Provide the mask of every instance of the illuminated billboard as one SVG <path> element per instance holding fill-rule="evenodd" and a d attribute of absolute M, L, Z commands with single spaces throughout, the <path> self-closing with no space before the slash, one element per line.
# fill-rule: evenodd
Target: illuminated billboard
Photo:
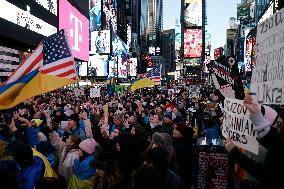
<path fill-rule="evenodd" d="M 137 74 L 137 58 L 130 58 L 129 63 L 129 72 L 130 76 L 136 76 Z"/>
<path fill-rule="evenodd" d="M 57 0 L 35 0 L 36 4 L 37 3 L 50 12 L 55 15 L 57 15 Z"/>
<path fill-rule="evenodd" d="M 108 56 L 104 55 L 92 55 L 94 56 L 90 56 L 89 65 L 89 75 L 94 76 L 106 76 L 108 75 L 107 62 Z"/>
<path fill-rule="evenodd" d="M 81 62 L 83 63 L 79 63 L 78 68 L 79 66 L 78 71 L 78 75 L 81 76 L 87 76 L 87 71 L 88 67 L 87 63 L 88 64 L 87 62 Z"/>
<path fill-rule="evenodd" d="M 90 2 L 90 29 L 91 33 L 93 31 L 100 30 L 101 28 L 101 18 L 102 10 L 101 12 L 102 6 L 102 0 L 92 0 L 88 1 Z"/>
<path fill-rule="evenodd" d="M 1 18 L 26 29 L 37 33 L 44 36 L 48 36 L 57 32 L 57 28 L 48 23 L 41 19 L 31 14 L 35 10 L 34 7 L 30 7 L 29 5 L 26 6 L 26 10 L 24 10 L 18 7 L 17 6 L 6 1 L 1 1 L 0 12 L 0 18 Z M 16 37 L 20 38 L 19 36 Z"/>
<path fill-rule="evenodd" d="M 114 59 L 113 59 L 109 61 L 109 76 L 113 77 L 117 77 L 117 71 L 118 73 L 118 77 L 121 78 L 127 78 L 128 73 L 129 74 L 127 70 L 127 61 L 125 62 L 118 61 Z M 118 62 L 118 66 L 117 64 Z"/>
<path fill-rule="evenodd" d="M 184 10 L 184 23 L 185 27 L 196 26 L 202 26 L 202 0 L 196 0 L 192 1 L 186 1 L 191 3 L 185 3 Z"/>
<path fill-rule="evenodd" d="M 116 6 L 116 2 L 112 2 L 111 4 L 108 0 L 103 0 L 103 29 L 110 29 L 110 23 L 111 23 L 114 32 L 115 31 L 117 30 L 117 15 Z"/>
<path fill-rule="evenodd" d="M 101 30 L 99 31 L 95 31 L 91 32 L 91 47 L 90 54 L 110 54 L 111 52 L 111 37 L 110 30 Z"/>
<path fill-rule="evenodd" d="M 66 0 L 59 0 L 59 29 L 63 29 L 67 32 L 70 48 L 71 46 L 73 56 L 81 60 L 88 61 L 89 59 L 89 20 L 85 17 L 74 7 Z"/>
<path fill-rule="evenodd" d="M 199 29 L 184 29 L 184 58 L 196 58 L 201 57 L 202 53 L 202 30 L 201 28 Z"/>

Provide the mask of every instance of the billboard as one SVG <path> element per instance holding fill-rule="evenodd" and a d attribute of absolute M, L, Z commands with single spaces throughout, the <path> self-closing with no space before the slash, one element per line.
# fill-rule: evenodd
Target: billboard
<path fill-rule="evenodd" d="M 198 26 L 202 26 L 202 0 L 196 0 L 192 1 L 185 1 L 189 3 L 185 3 L 184 10 L 184 25 L 185 27 Z"/>
<path fill-rule="evenodd" d="M 129 63 L 128 61 L 129 65 L 129 75 L 135 77 L 137 74 L 137 58 L 130 58 Z"/>
<path fill-rule="evenodd" d="M 246 30 L 245 33 L 246 35 L 247 33 L 244 48 L 244 56 L 245 70 L 247 71 L 251 71 L 252 67 L 254 63 L 254 61 L 256 50 L 256 30 L 250 30 L 252 31 Z"/>
<path fill-rule="evenodd" d="M 104 55 L 92 55 L 94 56 L 90 56 L 89 63 L 89 75 L 94 76 L 107 76 L 108 74 L 107 64 L 108 60 L 108 56 Z"/>
<path fill-rule="evenodd" d="M 81 14 L 78 10 L 65 0 L 59 0 L 59 29 L 65 29 L 67 33 L 69 41 L 69 45 L 71 46 L 73 56 L 81 60 L 88 61 L 89 57 L 89 23 L 88 19 Z"/>
<path fill-rule="evenodd" d="M 199 29 L 184 29 L 184 58 L 196 58 L 201 57 L 202 53 L 202 30 L 201 28 Z"/>
<path fill-rule="evenodd" d="M 87 63 L 88 64 L 87 62 L 82 62 L 78 64 L 78 75 L 81 76 L 87 76 L 87 71 L 88 67 Z"/>
<path fill-rule="evenodd" d="M 205 54 L 208 56 L 210 56 L 211 46 L 211 34 L 207 31 L 206 30 L 205 37 Z"/>
<path fill-rule="evenodd" d="M 248 21 L 254 18 L 254 12 L 255 11 L 251 12 L 251 8 L 253 8 L 254 4 L 250 3 L 240 3 L 242 4 L 237 4 L 237 19 L 243 21 Z"/>
<path fill-rule="evenodd" d="M 114 59 L 113 59 L 109 61 L 109 76 L 113 77 L 117 77 L 117 71 L 118 73 L 118 77 L 121 78 L 127 78 L 128 73 L 129 74 L 127 70 L 127 61 L 125 62 L 118 61 Z M 118 62 L 118 66 L 117 64 Z"/>
<path fill-rule="evenodd" d="M 101 12 L 102 4 L 102 0 L 90 0 L 90 6 L 89 4 L 90 10 L 90 29 L 91 33 L 93 31 L 100 30 L 101 28 L 101 18 L 102 10 Z"/>
<path fill-rule="evenodd" d="M 36 4 L 37 3 L 47 10 L 51 13 L 57 16 L 57 0 L 35 0 Z"/>
<path fill-rule="evenodd" d="M 99 31 L 95 31 L 91 32 L 91 47 L 90 54 L 110 54 L 111 52 L 111 37 L 110 30 L 101 30 Z"/>
<path fill-rule="evenodd" d="M 201 61 L 201 59 L 199 58 L 193 58 L 191 59 L 184 59 L 183 62 L 184 60 L 184 65 L 189 66 L 195 66 L 200 65 Z"/>
<path fill-rule="evenodd" d="M 42 19 L 32 14 L 36 9 L 35 7 L 31 7 L 31 5 L 29 4 L 24 4 L 26 5 L 25 10 L 22 9 L 16 5 L 10 3 L 6 1 L 1 1 L 0 12 L 0 18 L 17 25 L 23 28 L 24 29 L 29 30 L 33 32 L 35 32 L 43 36 L 48 36 L 57 32 L 57 28 L 54 26 L 48 23 Z M 14 37 L 17 39 L 21 35 Z M 39 7 L 41 7 L 40 4 Z"/>

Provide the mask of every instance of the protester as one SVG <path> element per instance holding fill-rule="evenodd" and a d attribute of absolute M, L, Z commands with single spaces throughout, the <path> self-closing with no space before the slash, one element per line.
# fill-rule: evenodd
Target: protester
<path fill-rule="evenodd" d="M 255 103 L 250 95 L 246 95 L 244 102 L 244 105 L 247 107 L 251 114 L 250 118 L 254 124 L 255 128 L 258 132 L 257 138 L 260 144 L 264 146 L 268 150 L 264 164 L 257 163 L 251 159 L 249 159 L 246 155 L 242 154 L 234 144 L 232 140 L 226 140 L 225 147 L 229 153 L 229 160 L 239 164 L 243 169 L 253 176 L 259 180 L 259 184 L 258 188 L 262 189 L 267 188 L 279 188 L 282 184 L 282 174 L 280 174 L 284 167 L 283 159 L 284 157 L 284 153 L 278 150 L 283 149 L 284 145 L 284 139 L 283 141 L 284 133 L 284 112 L 280 112 L 274 120 L 272 124 L 269 120 L 264 118 L 259 108 L 259 105 Z"/>

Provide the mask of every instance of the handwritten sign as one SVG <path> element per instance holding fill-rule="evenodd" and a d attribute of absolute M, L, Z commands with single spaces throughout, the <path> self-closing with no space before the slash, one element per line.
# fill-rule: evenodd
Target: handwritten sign
<path fill-rule="evenodd" d="M 199 152 L 198 157 L 198 174 L 197 183 L 198 189 L 227 189 L 228 161 L 227 154 L 223 152 Z"/>
<path fill-rule="evenodd" d="M 256 139 L 257 131 L 254 130 L 254 126 L 249 118 L 249 111 L 244 105 L 242 100 L 233 99 L 229 98 L 225 98 L 224 105 L 224 116 L 222 132 L 223 136 L 228 139 L 229 138 L 233 140 L 235 145 L 245 149 L 255 154 L 258 154 L 259 144 L 257 140 Z"/>
<path fill-rule="evenodd" d="M 100 93 L 100 89 L 98 88 L 90 88 L 90 96 L 91 98 L 100 97 L 101 96 Z"/>
<path fill-rule="evenodd" d="M 84 94 L 84 88 L 75 88 L 74 90 L 75 96 L 83 96 Z"/>
<path fill-rule="evenodd" d="M 254 65 L 252 73 L 251 86 L 251 91 L 257 93 L 257 101 L 262 104 L 262 103 L 269 104 L 284 104 L 284 39 L 284 8 L 279 11 L 263 22 L 259 24 L 257 28 L 256 49 L 255 65 Z"/>

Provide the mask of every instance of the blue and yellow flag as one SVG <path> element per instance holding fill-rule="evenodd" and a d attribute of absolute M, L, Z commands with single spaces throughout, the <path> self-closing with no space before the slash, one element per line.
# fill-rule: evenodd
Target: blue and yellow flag
<path fill-rule="evenodd" d="M 37 95 L 45 93 L 73 83 L 77 81 L 77 76 L 74 58 L 69 47 L 67 38 L 63 29 L 57 33 L 52 35 L 42 42 L 28 58 L 19 65 L 17 69 L 13 72 L 6 82 L 0 84 L 0 109 L 6 109 L 11 108 L 27 99 Z"/>

